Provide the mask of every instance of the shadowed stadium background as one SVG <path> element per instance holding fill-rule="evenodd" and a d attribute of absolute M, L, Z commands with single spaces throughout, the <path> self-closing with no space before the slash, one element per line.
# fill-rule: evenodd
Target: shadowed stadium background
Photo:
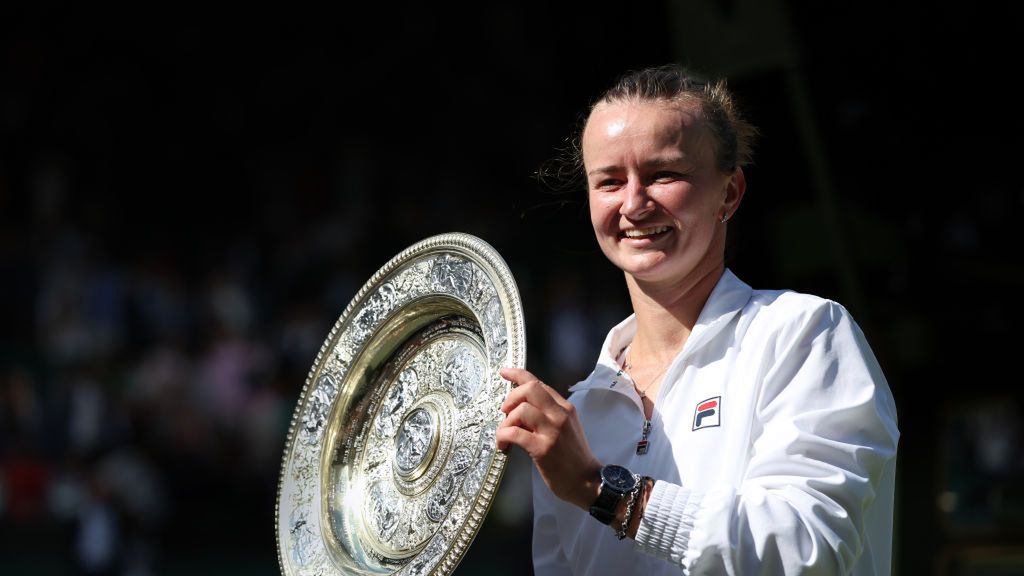
<path fill-rule="evenodd" d="M 846 304 L 865 331 L 896 395 L 901 427 L 894 568 L 898 574 L 1019 574 L 1024 572 L 1024 440 L 1017 347 L 1024 279 L 1019 228 L 1024 198 L 1020 177 L 1019 46 L 1024 20 L 1020 6 L 865 2 L 836 6 L 805 2 L 705 0 L 614 5 L 521 3 L 454 8 L 423 3 L 315 11 L 206 8 L 199 11 L 6 6 L 0 19 L 0 565 L 2 574 L 276 574 L 274 499 L 286 428 L 308 370 L 326 333 L 360 286 L 393 255 L 426 236 L 455 230 L 476 234 L 498 249 L 515 273 L 526 312 L 529 367 L 561 390 L 588 374 L 606 330 L 629 312 L 621 276 L 604 259 L 592 238 L 583 190 L 555 192 L 531 175 L 564 144 L 591 99 L 624 70 L 679 60 L 711 75 L 725 75 L 761 134 L 743 205 L 730 224 L 729 266 L 751 286 L 812 292 Z M 515 452 L 489 518 L 457 572 L 463 574 L 530 574 L 529 461 Z"/>

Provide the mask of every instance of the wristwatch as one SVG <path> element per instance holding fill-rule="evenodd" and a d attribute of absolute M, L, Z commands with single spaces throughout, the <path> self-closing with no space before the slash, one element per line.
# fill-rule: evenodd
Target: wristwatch
<path fill-rule="evenodd" d="M 590 514 L 605 525 L 610 524 L 615 517 L 615 512 L 618 505 L 623 496 L 637 489 L 639 485 L 639 477 L 624 467 L 612 464 L 603 466 L 600 472 L 601 482 L 599 495 L 590 508 Z"/>

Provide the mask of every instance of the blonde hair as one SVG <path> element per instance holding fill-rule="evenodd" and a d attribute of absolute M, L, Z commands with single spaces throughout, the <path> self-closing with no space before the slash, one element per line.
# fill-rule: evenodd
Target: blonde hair
<path fill-rule="evenodd" d="M 710 82 L 680 65 L 670 64 L 625 73 L 590 105 L 585 116 L 581 117 L 565 148 L 560 149 L 557 156 L 545 162 L 535 174 L 541 183 L 555 191 L 567 191 L 585 187 L 584 166 L 582 156 L 582 135 L 591 114 L 596 107 L 605 103 L 638 101 L 693 104 L 699 107 L 714 143 L 716 168 L 723 173 L 731 173 L 752 163 L 753 147 L 758 131 L 741 113 L 724 79 Z"/>
<path fill-rule="evenodd" d="M 717 168 L 724 173 L 730 173 L 751 163 L 753 145 L 758 130 L 742 116 L 724 78 L 711 82 L 675 63 L 629 72 L 622 76 L 591 105 L 590 112 L 598 105 L 604 103 L 639 101 L 644 102 L 683 102 L 697 104 L 714 139 Z"/>

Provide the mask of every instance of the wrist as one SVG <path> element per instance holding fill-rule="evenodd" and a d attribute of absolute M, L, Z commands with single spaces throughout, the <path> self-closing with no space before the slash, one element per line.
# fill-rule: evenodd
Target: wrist
<path fill-rule="evenodd" d="M 635 539 L 638 532 L 643 517 L 646 511 L 646 506 L 650 498 L 655 482 L 653 478 L 645 475 L 641 480 L 640 491 L 633 514 L 626 529 L 627 535 L 631 538 Z"/>
<path fill-rule="evenodd" d="M 572 502 L 587 512 L 600 494 L 601 482 L 600 472 L 602 465 L 597 462 L 588 467 L 579 485 L 579 488 Z"/>
<path fill-rule="evenodd" d="M 620 504 L 619 507 L 624 509 L 616 511 L 616 522 L 617 526 L 615 530 L 616 537 L 620 540 L 624 539 L 628 536 L 636 508 L 637 500 L 643 492 L 644 485 L 641 481 L 628 495 Z"/>
<path fill-rule="evenodd" d="M 619 505 L 616 510 L 615 520 L 612 524 L 617 538 L 621 540 L 627 537 L 635 539 L 644 513 L 645 508 L 655 481 L 650 476 L 643 476 L 640 480 L 635 490 L 630 493 Z"/>

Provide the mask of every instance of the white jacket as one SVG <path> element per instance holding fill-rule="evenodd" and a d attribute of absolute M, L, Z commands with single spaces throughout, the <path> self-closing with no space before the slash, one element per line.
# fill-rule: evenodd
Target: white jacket
<path fill-rule="evenodd" d="M 632 316 L 610 331 L 594 372 L 570 390 L 591 448 L 600 462 L 619 464 L 657 480 L 635 540 L 616 540 L 612 529 L 591 518 L 588 513 L 555 497 L 534 472 L 534 559 L 536 574 L 622 575 L 629 574 L 890 574 L 895 462 L 898 437 L 895 406 L 884 377 L 861 331 L 844 308 L 833 301 L 787 291 L 754 291 L 727 269 L 709 298 L 687 342 L 666 373 L 655 406 L 648 454 L 635 454 L 644 419 L 641 401 L 625 373 L 612 385 L 619 367 L 615 359 L 634 337 L 636 321 Z"/>

